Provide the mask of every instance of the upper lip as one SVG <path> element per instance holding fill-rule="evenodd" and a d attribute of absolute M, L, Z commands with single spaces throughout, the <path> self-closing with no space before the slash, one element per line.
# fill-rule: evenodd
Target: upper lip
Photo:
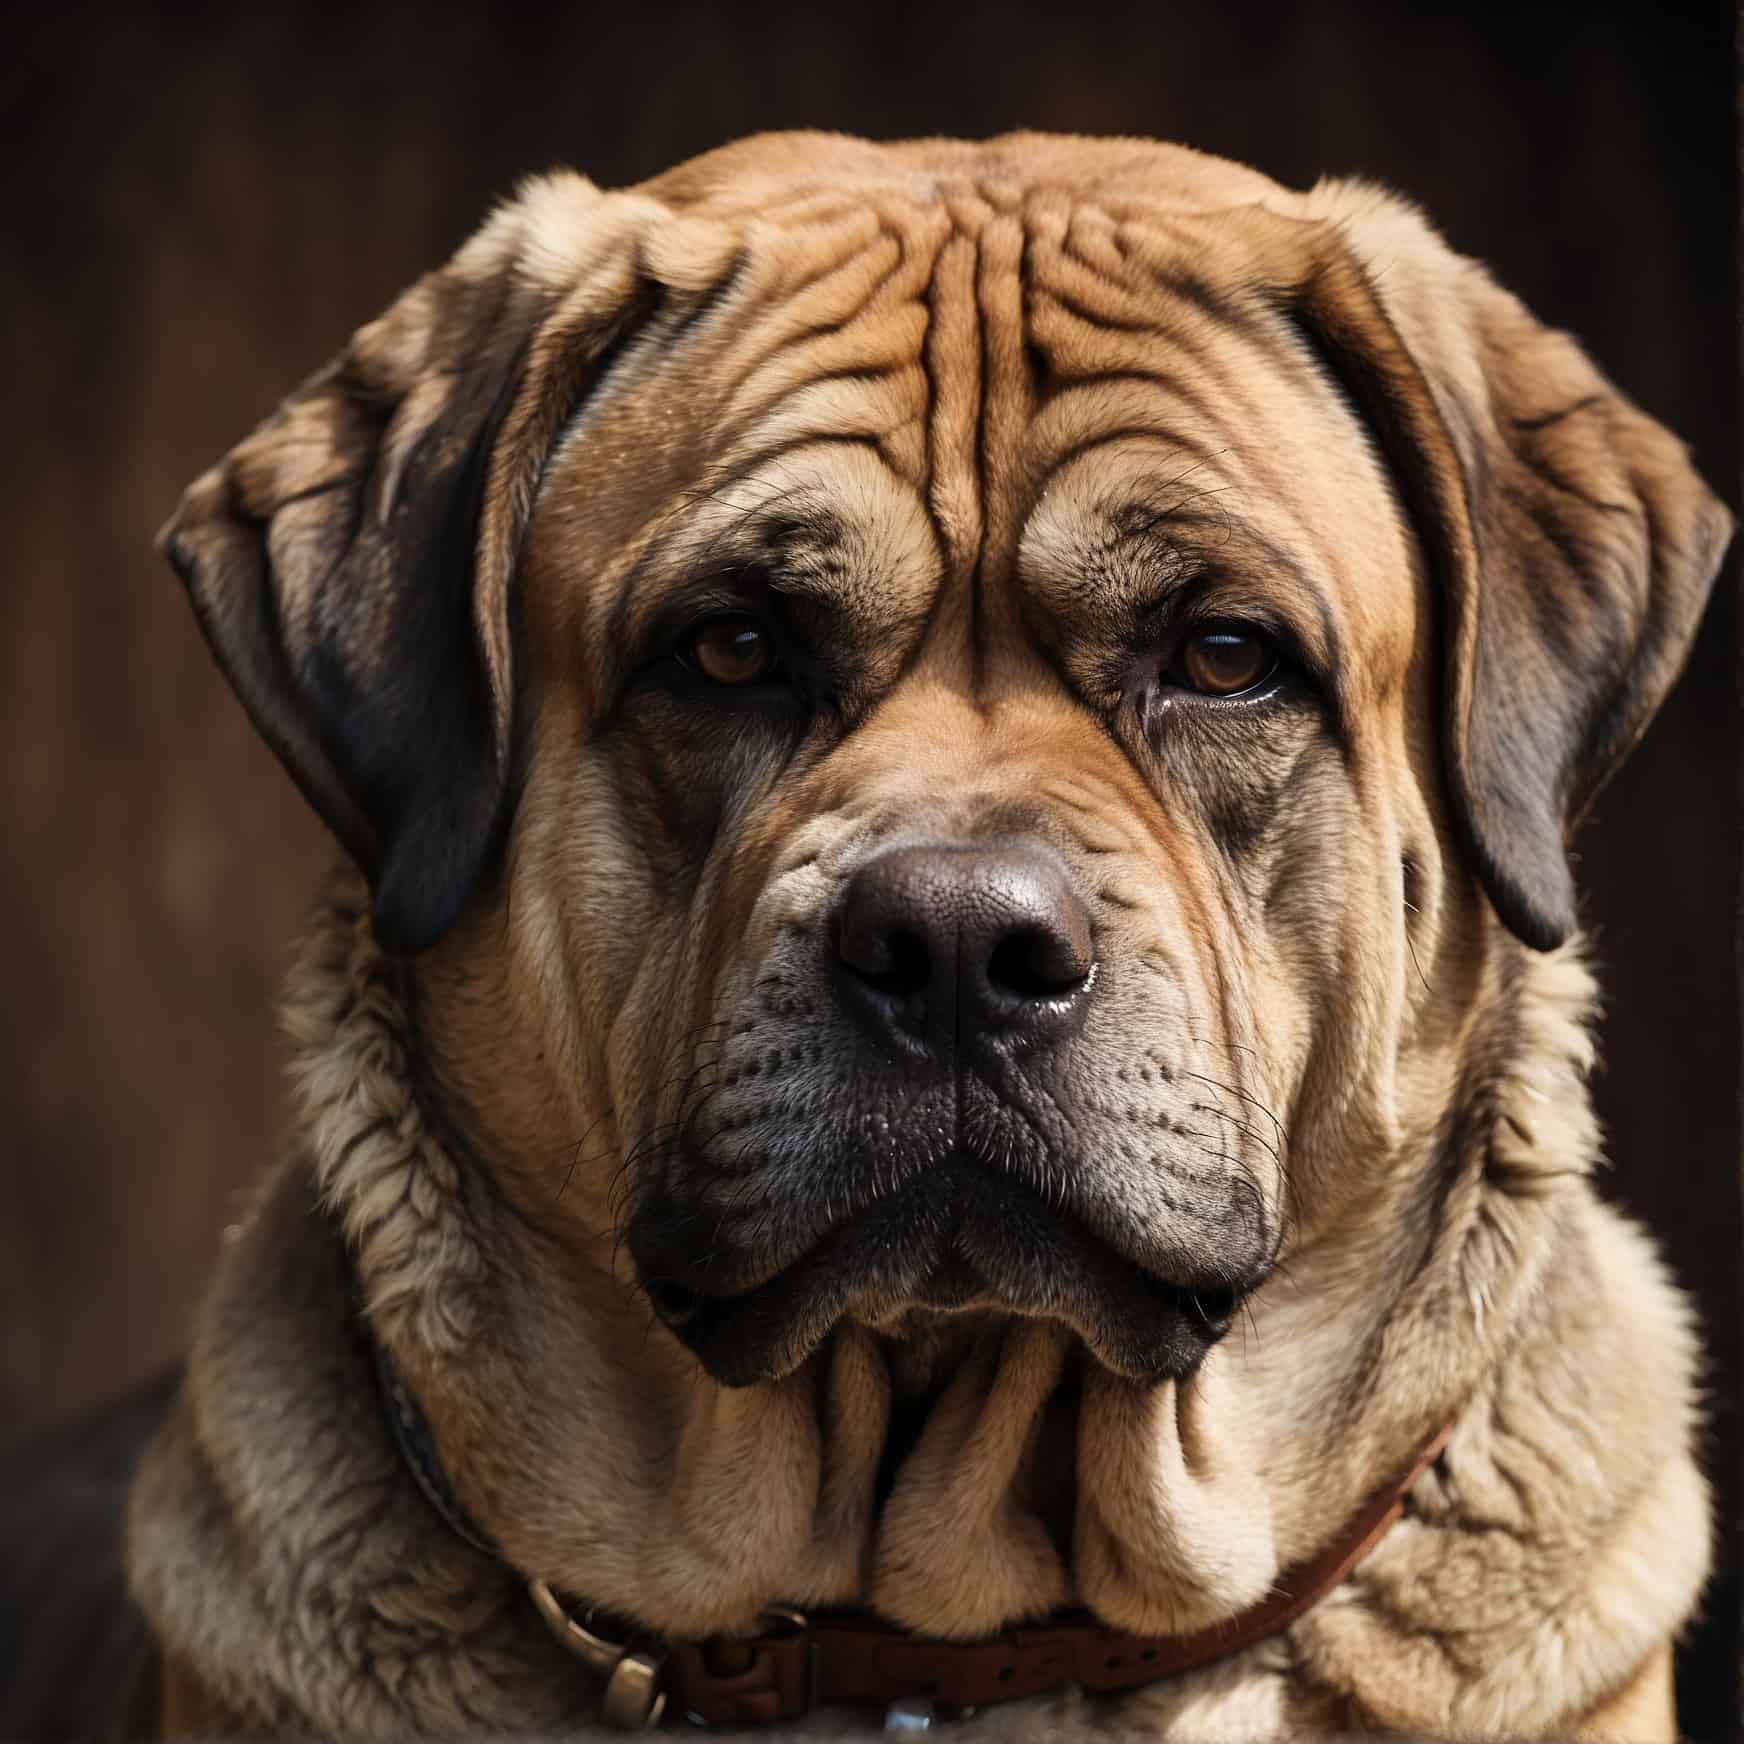
<path fill-rule="evenodd" d="M 899 1188 L 852 1207 L 814 1234 L 798 1251 L 729 1282 L 693 1264 L 681 1277 L 643 1275 L 652 1298 L 691 1346 L 704 1354 L 735 1328 L 743 1335 L 761 1324 L 771 1341 L 807 1350 L 857 1301 L 912 1299 L 942 1257 L 959 1252 L 993 1292 L 1023 1296 L 1018 1307 L 1046 1314 L 1089 1283 L 1129 1296 L 1162 1297 L 1208 1324 L 1230 1311 L 1234 1296 L 1228 1286 L 1167 1274 L 1185 1270 L 1132 1252 L 1132 1244 L 1072 1203 L 1054 1204 L 1021 1178 L 958 1154 L 939 1166 L 909 1177 Z M 1030 1247 L 1026 1254 L 993 1251 L 1019 1234 Z"/>
<path fill-rule="evenodd" d="M 776 1234 L 765 1228 L 756 1242 L 729 1244 L 701 1254 L 665 1251 L 642 1266 L 642 1282 L 674 1285 L 692 1296 L 726 1302 L 750 1297 L 821 1258 L 844 1258 L 843 1249 L 875 1237 L 889 1221 L 900 1220 L 922 1225 L 915 1233 L 939 1243 L 977 1206 L 997 1212 L 1009 1203 L 1042 1214 L 1048 1225 L 1110 1249 L 1127 1263 L 1160 1279 L 1179 1268 L 1148 1232 L 1105 1195 L 1084 1190 L 1070 1175 L 1045 1183 L 958 1146 L 941 1160 L 902 1169 L 865 1196 L 851 1195 L 817 1218 L 796 1217 Z"/>

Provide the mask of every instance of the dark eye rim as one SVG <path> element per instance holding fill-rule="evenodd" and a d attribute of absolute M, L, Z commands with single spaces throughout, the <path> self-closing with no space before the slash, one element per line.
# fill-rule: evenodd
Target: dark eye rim
<path fill-rule="evenodd" d="M 803 641 L 791 634 L 776 614 L 738 603 L 711 602 L 701 610 L 670 623 L 630 683 L 631 689 L 649 686 L 687 707 L 731 716 L 788 721 L 808 718 L 828 701 L 827 683 Z M 754 680 L 735 683 L 711 679 L 699 667 L 691 653 L 694 639 L 712 626 L 725 622 L 749 624 L 768 636 L 774 659 L 766 672 Z"/>
<path fill-rule="evenodd" d="M 687 625 L 677 640 L 672 655 L 695 683 L 712 691 L 742 693 L 792 682 L 785 650 L 773 624 L 763 615 L 749 610 L 714 612 Z M 729 625 L 755 630 L 765 638 L 770 652 L 770 664 L 767 670 L 753 678 L 738 683 L 713 677 L 703 670 L 695 656 L 696 647 L 702 636 L 710 630 Z"/>
<path fill-rule="evenodd" d="M 1193 623 L 1183 628 L 1157 671 L 1158 689 L 1199 706 L 1221 706 L 1249 704 L 1274 696 L 1300 669 L 1287 638 L 1265 623 L 1236 618 L 1216 618 Z M 1188 644 L 1196 639 L 1219 636 L 1256 640 L 1270 655 L 1269 663 L 1260 677 L 1237 691 L 1219 692 L 1202 690 L 1187 678 L 1182 665 Z"/>

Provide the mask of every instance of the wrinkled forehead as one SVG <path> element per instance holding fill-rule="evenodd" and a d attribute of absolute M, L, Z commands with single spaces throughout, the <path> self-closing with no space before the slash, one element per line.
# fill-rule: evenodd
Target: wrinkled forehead
<path fill-rule="evenodd" d="M 1180 212 L 1149 201 L 943 181 L 927 190 L 816 191 L 747 219 L 730 278 L 694 304 L 655 321 L 618 362 L 551 467 L 540 518 L 592 529 L 618 557 L 609 588 L 623 630 L 665 590 L 750 565 L 780 564 L 828 605 L 882 631 L 920 623 L 937 591 L 957 584 L 1022 595 L 1060 623 L 1138 608 L 1169 571 L 1215 563 L 1359 648 L 1408 634 L 1408 543 L 1387 478 L 1363 427 L 1277 299 L 1269 298 L 1241 238 L 1240 209 Z"/>

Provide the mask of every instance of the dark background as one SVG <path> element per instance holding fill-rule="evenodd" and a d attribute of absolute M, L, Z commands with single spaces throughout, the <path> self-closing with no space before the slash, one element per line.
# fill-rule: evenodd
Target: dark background
<path fill-rule="evenodd" d="M 606 184 L 636 180 L 701 149 L 763 126 L 820 125 L 883 136 L 1028 127 L 1177 137 L 1303 185 L 1322 171 L 1370 173 L 1418 196 L 1458 248 L 1483 257 L 1543 316 L 1578 333 L 1622 387 L 1691 442 L 1708 477 L 1736 507 L 1739 475 L 1733 24 L 1724 6 L 1536 7 L 1149 4 L 1067 10 L 1020 3 L 731 8 L 649 2 L 622 7 L 185 10 L 164 18 L 85 4 L 12 27 L 0 88 L 0 548 L 8 570 L 0 604 L 0 1446 L 100 1400 L 173 1356 L 238 1190 L 264 1161 L 285 1116 L 273 995 L 327 844 L 215 673 L 151 537 L 185 485 L 411 278 L 446 255 L 520 174 L 568 161 Z M 1721 1568 L 1737 1570 L 1740 1196 L 1734 894 L 1738 847 L 1735 559 L 1723 578 L 1683 685 L 1582 836 L 1580 871 L 1606 972 L 1605 1071 L 1596 1087 L 1615 1165 L 1608 1189 L 1650 1223 L 1701 1303 L 1712 1353 L 1713 1456 L 1727 1522 Z M 1699 1737 L 1726 1735 L 1737 1599 L 1734 1571 L 1684 1667 L 1686 1726 Z"/>

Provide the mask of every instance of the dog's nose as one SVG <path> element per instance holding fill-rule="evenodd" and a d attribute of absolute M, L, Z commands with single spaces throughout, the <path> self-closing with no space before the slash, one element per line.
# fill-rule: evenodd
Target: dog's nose
<path fill-rule="evenodd" d="M 838 910 L 835 940 L 839 988 L 844 1001 L 881 1038 L 904 1036 L 943 1052 L 985 1033 L 1041 1044 L 1061 1040 L 1081 1023 L 1094 969 L 1090 916 L 1063 865 L 1044 849 L 1020 843 L 913 846 L 884 850 L 851 877 Z"/>

